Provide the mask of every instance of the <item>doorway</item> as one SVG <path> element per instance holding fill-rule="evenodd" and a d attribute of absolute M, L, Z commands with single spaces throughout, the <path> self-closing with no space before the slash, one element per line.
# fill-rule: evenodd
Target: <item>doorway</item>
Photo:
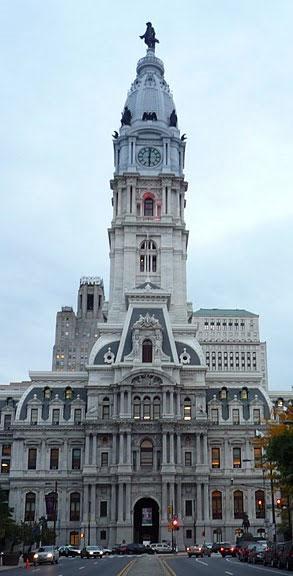
<path fill-rule="evenodd" d="M 142 498 L 135 504 L 134 509 L 133 537 L 133 541 L 137 543 L 142 543 L 145 541 L 154 542 L 154 543 L 159 541 L 159 505 L 151 498 Z"/>

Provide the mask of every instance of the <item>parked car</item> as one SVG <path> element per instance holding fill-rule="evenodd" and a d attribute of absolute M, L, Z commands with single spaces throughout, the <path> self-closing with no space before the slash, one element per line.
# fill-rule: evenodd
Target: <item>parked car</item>
<path fill-rule="evenodd" d="M 168 544 L 164 542 L 162 543 L 154 543 L 150 544 L 150 548 L 152 549 L 154 553 L 161 554 L 168 553 L 172 553 L 172 547 Z"/>
<path fill-rule="evenodd" d="M 215 542 L 212 544 L 212 548 L 211 551 L 215 553 L 218 553 L 220 550 L 221 544 L 223 543 L 219 542 Z"/>
<path fill-rule="evenodd" d="M 87 546 L 81 550 L 81 558 L 88 558 L 86 559 L 95 558 L 100 558 L 100 560 L 103 556 L 103 548 L 100 546 Z"/>
<path fill-rule="evenodd" d="M 248 555 L 251 549 L 255 547 L 256 546 L 256 542 L 254 541 L 252 542 L 247 542 L 242 545 L 237 551 L 237 553 L 238 557 L 241 562 L 247 562 L 248 560 Z"/>
<path fill-rule="evenodd" d="M 104 547 L 102 547 L 103 551 L 103 555 L 106 556 L 108 556 L 112 554 L 113 552 L 112 548 Z"/>
<path fill-rule="evenodd" d="M 50 546 L 43 546 L 38 549 L 35 553 L 33 557 L 33 561 L 34 565 L 45 563 L 57 564 L 59 560 L 59 553 L 58 548 L 52 545 Z"/>
<path fill-rule="evenodd" d="M 80 557 L 81 555 L 81 551 L 78 547 L 69 545 L 64 545 L 66 546 L 61 546 L 58 548 L 60 557 L 61 556 L 69 557 L 76 557 L 76 556 Z"/>
<path fill-rule="evenodd" d="M 222 557 L 225 557 L 229 555 L 234 557 L 236 556 L 236 552 L 235 545 L 230 544 L 232 543 L 222 542 L 219 551 L 221 553 Z"/>
<path fill-rule="evenodd" d="M 264 559 L 264 553 L 266 546 L 265 544 L 255 543 L 254 547 L 253 547 L 249 549 L 247 559 L 248 563 L 254 564 L 259 563 L 263 563 Z"/>

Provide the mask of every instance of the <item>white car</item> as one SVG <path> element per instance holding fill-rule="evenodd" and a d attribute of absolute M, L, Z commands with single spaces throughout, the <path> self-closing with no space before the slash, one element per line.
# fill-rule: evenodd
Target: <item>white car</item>
<path fill-rule="evenodd" d="M 45 563 L 57 564 L 59 561 L 59 553 L 58 548 L 52 545 L 48 546 L 43 546 L 38 549 L 35 553 L 33 557 L 33 561 L 34 565 Z"/>
<path fill-rule="evenodd" d="M 153 543 L 149 546 L 154 550 L 154 552 L 159 554 L 166 553 L 172 553 L 172 549 L 170 545 L 166 543 Z"/>

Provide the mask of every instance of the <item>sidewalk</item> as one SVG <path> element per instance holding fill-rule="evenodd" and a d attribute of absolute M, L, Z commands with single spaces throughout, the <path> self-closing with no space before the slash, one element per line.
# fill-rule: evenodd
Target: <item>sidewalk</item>
<path fill-rule="evenodd" d="M 19 560 L 19 561 L 18 565 L 14 566 L 2 566 L 2 564 L 0 564 L 0 572 L 7 570 L 15 569 L 20 568 L 25 568 L 25 563 L 23 561 L 22 555 Z"/>

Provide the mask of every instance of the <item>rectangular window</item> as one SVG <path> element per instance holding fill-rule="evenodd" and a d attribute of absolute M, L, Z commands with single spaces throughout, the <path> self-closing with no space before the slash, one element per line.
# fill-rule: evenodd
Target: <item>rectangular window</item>
<path fill-rule="evenodd" d="M 87 309 L 88 311 L 92 311 L 94 308 L 94 294 L 87 294 Z"/>
<path fill-rule="evenodd" d="M 233 448 L 233 468 L 241 468 L 241 449 L 240 447 L 237 447 Z"/>
<path fill-rule="evenodd" d="M 108 505 L 107 501 L 101 501 L 100 504 L 100 517 L 107 517 L 107 503 Z"/>
<path fill-rule="evenodd" d="M 36 425 L 38 420 L 38 409 L 32 408 L 31 411 L 31 424 Z"/>
<path fill-rule="evenodd" d="M 189 467 L 192 466 L 192 455 L 190 451 L 186 452 L 185 453 L 185 466 Z"/>
<path fill-rule="evenodd" d="M 185 516 L 191 516 L 193 515 L 192 508 L 192 500 L 186 500 L 185 503 Z"/>
<path fill-rule="evenodd" d="M 37 449 L 35 448 L 29 448 L 28 453 L 28 470 L 34 470 L 36 469 L 37 455 Z"/>
<path fill-rule="evenodd" d="M 74 412 L 74 423 L 77 424 L 81 424 L 81 409 L 75 409 Z"/>
<path fill-rule="evenodd" d="M 257 468 L 262 468 L 262 448 L 260 447 L 254 447 L 254 467 Z"/>
<path fill-rule="evenodd" d="M 192 531 L 191 529 L 187 529 L 186 532 L 186 539 L 192 539 Z"/>
<path fill-rule="evenodd" d="M 212 468 L 220 468 L 220 448 L 218 447 L 213 447 L 212 450 Z"/>
<path fill-rule="evenodd" d="M 107 535 L 106 530 L 101 530 L 100 533 L 100 540 L 105 540 L 107 539 Z"/>
<path fill-rule="evenodd" d="M 1 474 L 9 474 L 10 470 L 10 460 L 8 459 L 2 459 L 1 462 Z"/>
<path fill-rule="evenodd" d="M 59 449 L 57 448 L 52 448 L 50 451 L 50 468 L 51 470 L 55 470 L 58 469 L 59 463 Z"/>
<path fill-rule="evenodd" d="M 260 409 L 253 409 L 253 423 L 256 424 L 260 424 Z"/>
<path fill-rule="evenodd" d="M 211 409 L 211 418 L 212 422 L 218 424 L 219 422 L 219 411 L 216 407 L 216 409 Z"/>
<path fill-rule="evenodd" d="M 240 420 L 239 409 L 233 409 L 232 412 L 232 421 L 234 425 L 238 425 L 240 422 Z"/>
<path fill-rule="evenodd" d="M 7 457 L 11 457 L 11 445 L 9 444 L 5 445 L 5 443 L 2 447 L 2 456 Z"/>
<path fill-rule="evenodd" d="M 12 417 L 11 414 L 7 414 L 5 415 L 4 416 L 4 430 L 9 430 L 11 426 Z"/>
<path fill-rule="evenodd" d="M 55 425 L 59 425 L 60 417 L 60 410 L 58 409 L 53 409 L 52 414 L 52 423 Z"/>
<path fill-rule="evenodd" d="M 108 467 L 108 452 L 102 452 L 101 455 L 101 467 Z"/>
<path fill-rule="evenodd" d="M 108 404 L 104 404 L 102 407 L 102 419 L 109 419 L 110 415 L 110 405 Z"/>
<path fill-rule="evenodd" d="M 80 470 L 81 466 L 81 449 L 79 448 L 73 448 L 72 451 L 72 469 L 75 470 Z"/>

